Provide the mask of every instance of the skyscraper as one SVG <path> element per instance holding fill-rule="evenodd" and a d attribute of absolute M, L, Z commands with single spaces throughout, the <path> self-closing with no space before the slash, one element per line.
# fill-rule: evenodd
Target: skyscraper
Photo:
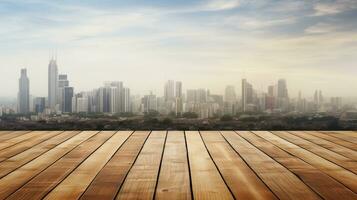
<path fill-rule="evenodd" d="M 235 87 L 231 85 L 227 85 L 229 86 L 226 86 L 225 91 L 225 101 L 228 102 L 235 102 L 236 100 L 236 98 Z"/>
<path fill-rule="evenodd" d="M 63 74 L 60 74 L 58 77 L 58 90 L 57 99 L 57 103 L 59 106 L 59 110 L 63 112 L 65 112 L 65 88 L 68 87 L 69 87 L 69 82 L 67 78 L 67 75 Z"/>
<path fill-rule="evenodd" d="M 51 59 L 49 64 L 48 67 L 48 100 L 49 108 L 52 108 L 50 109 L 55 110 L 58 102 L 58 69 L 57 64 L 55 59 Z"/>
<path fill-rule="evenodd" d="M 172 80 L 168 80 L 165 85 L 164 90 L 164 100 L 167 101 L 174 101 L 175 99 L 175 88 L 174 81 Z"/>
<path fill-rule="evenodd" d="M 45 108 L 45 104 L 46 98 L 44 97 L 36 97 L 34 101 L 34 110 L 36 113 L 40 113 L 44 112 Z"/>
<path fill-rule="evenodd" d="M 131 112 L 131 104 L 130 93 L 130 89 L 128 88 L 124 88 L 124 108 L 123 112 Z"/>
<path fill-rule="evenodd" d="M 72 99 L 74 95 L 74 91 L 73 87 L 65 87 L 63 93 L 63 103 L 62 112 L 69 113 L 73 112 L 72 111 Z"/>
<path fill-rule="evenodd" d="M 176 81 L 175 86 L 175 94 L 176 98 L 182 98 L 182 82 Z"/>
<path fill-rule="evenodd" d="M 277 97 L 280 98 L 288 98 L 288 93 L 286 81 L 285 79 L 279 79 L 278 82 L 278 86 Z"/>
<path fill-rule="evenodd" d="M 243 112 L 244 112 L 248 111 L 248 105 L 253 103 L 253 88 L 251 84 L 247 82 L 247 80 L 246 79 L 242 79 L 242 108 Z"/>
<path fill-rule="evenodd" d="M 18 113 L 24 114 L 29 113 L 30 106 L 30 102 L 29 97 L 30 99 L 29 90 L 29 80 L 27 76 L 27 70 L 25 69 L 21 69 L 21 76 L 19 80 L 19 84 L 18 103 Z"/>

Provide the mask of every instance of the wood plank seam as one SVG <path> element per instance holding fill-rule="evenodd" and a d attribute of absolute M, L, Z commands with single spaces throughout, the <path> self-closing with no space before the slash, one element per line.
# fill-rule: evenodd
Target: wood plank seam
<path fill-rule="evenodd" d="M 306 132 L 299 132 L 287 131 L 290 133 L 296 136 L 306 140 L 319 146 L 334 152 L 340 155 L 353 160 L 357 160 L 357 156 L 356 152 L 350 149 L 338 144 L 334 143 L 331 142 L 322 138 L 319 138 Z M 316 142 L 317 138 L 320 142 L 321 141 L 320 143 Z M 330 146 L 331 148 L 327 147 Z"/>
<path fill-rule="evenodd" d="M 6 133 L 6 135 L 2 135 L 0 139 L 0 142 L 6 142 L 6 141 L 20 136 L 30 132 L 31 131 L 14 131 Z M 11 137 L 12 136 L 14 137 Z"/>
<path fill-rule="evenodd" d="M 98 172 L 92 180 L 88 185 L 87 187 L 78 198 L 79 199 L 83 198 L 82 197 L 86 192 L 89 187 L 96 178 L 101 170 L 106 166 L 106 165 L 114 156 L 119 150 L 127 141 L 134 133 L 136 131 L 132 131 L 132 132 L 125 140 L 120 146 L 113 154 L 110 159 L 108 159 L 107 163 L 104 165 L 103 165 L 102 169 L 98 171 Z M 120 191 L 120 187 L 119 190 L 117 191 Z M 113 133 L 113 135 L 112 138 L 114 135 Z"/>
<path fill-rule="evenodd" d="M 269 143 L 275 147 L 288 154 L 288 155 L 297 159 L 309 166 L 310 166 L 315 169 L 327 176 L 329 177 L 346 188 L 348 190 L 355 193 L 343 184 L 334 178 L 327 174 L 315 167 L 311 165 L 302 159 L 291 154 L 290 152 L 286 151 L 278 146 L 267 140 L 259 136 L 259 134 L 256 134 L 252 132 L 251 133 L 260 138 L 266 142 Z M 298 174 L 286 167 L 289 171 L 297 176 L 305 185 L 309 187 L 323 199 L 325 199 L 321 194 L 320 196 L 319 192 L 312 187 L 308 184 L 307 184 L 305 180 L 301 178 Z M 280 162 L 273 157 L 266 153 L 257 146 L 255 145 L 247 139 L 243 137 L 245 139 L 254 146 L 262 151 L 267 155 L 280 164 L 285 167 L 285 165 Z"/>
<path fill-rule="evenodd" d="M 273 134 L 289 142 L 294 144 L 302 149 L 303 149 L 310 152 L 311 153 L 312 153 L 321 158 L 333 163 L 346 170 L 349 171 L 354 174 L 357 175 L 357 172 L 356 172 L 351 169 L 346 168 L 346 166 L 341 165 L 341 163 L 335 161 L 337 160 L 333 160 L 330 158 L 326 158 L 326 156 L 322 156 L 302 146 L 295 143 L 296 142 L 291 142 L 291 141 L 284 138 L 273 132 L 270 132 Z M 318 145 L 320 147 L 326 150 L 330 151 L 330 150 Z M 306 141 L 308 142 L 310 142 L 302 138 L 301 139 Z M 346 156 L 345 158 L 347 159 Z"/>
<path fill-rule="evenodd" d="M 74 171 L 88 158 L 97 150 L 107 141 L 112 137 L 113 137 L 114 134 L 108 138 L 100 145 L 96 148 L 80 162 L 76 164 L 78 165 L 70 171 L 67 175 L 63 177 L 61 181 L 60 181 L 51 189 L 46 192 L 47 193 L 43 195 L 42 198 L 46 196 L 54 189 L 64 180 Z M 67 153 L 65 156 L 64 154 L 59 160 L 55 162 L 49 167 L 48 168 L 37 175 L 31 180 L 30 180 L 24 185 L 18 189 L 18 190 L 22 188 L 28 183 L 30 183 L 30 182 L 41 174 L 48 169 L 49 169 L 59 161 L 63 158 L 66 157 Z M 100 133 L 99 131 L 98 134 L 96 134 L 89 138 L 82 143 L 89 141 Z M 69 154 L 74 151 L 79 147 L 82 145 L 80 144 L 74 148 L 70 151 L 68 153 Z M 11 197 L 11 196 L 12 195 L 8 196 Z M 15 192 L 12 194 L 13 195 Z"/>
<path fill-rule="evenodd" d="M 270 139 L 266 139 L 259 134 L 255 133 L 257 132 L 252 132 L 257 136 L 262 138 L 273 144 L 283 150 L 298 158 L 299 158 L 305 162 L 318 169 L 322 172 L 328 175 L 335 180 L 343 185 L 347 188 L 351 190 L 355 193 L 357 194 L 355 190 L 354 191 L 352 187 L 346 185 L 343 181 L 339 180 L 335 177 L 330 174 L 329 174 L 325 171 L 322 170 L 320 166 L 315 166 L 315 164 L 311 163 L 311 162 L 297 156 L 296 156 L 292 153 L 291 153 L 287 150 L 286 150 L 282 147 L 278 146 L 278 145 L 273 143 Z M 283 141 L 289 144 L 291 144 L 295 146 L 300 148 L 302 150 L 306 151 L 306 152 L 311 154 L 321 159 L 322 160 L 332 164 L 333 165 L 334 165 L 341 168 L 341 167 L 325 159 L 320 157 L 317 155 L 306 150 L 301 148 L 293 143 L 292 143 L 269 132 L 269 133 Z M 350 173 L 352 173 L 351 171 L 345 170 L 346 171 Z M 328 170 L 330 169 L 325 169 Z"/>
<path fill-rule="evenodd" d="M 294 188 L 290 187 L 286 187 L 283 190 L 282 186 L 286 184 L 281 181 L 283 177 L 277 177 L 275 176 L 272 180 L 269 174 L 264 171 L 265 169 L 262 172 L 261 166 L 256 163 L 255 164 L 251 163 L 251 166 L 254 171 L 258 170 L 257 173 L 261 179 L 266 181 L 270 181 L 270 186 L 268 182 L 265 182 L 271 190 L 274 191 L 274 186 L 276 191 L 281 193 L 279 194 L 272 192 L 276 195 L 279 199 L 284 198 L 290 199 L 285 195 L 290 195 L 286 189 L 290 190 L 294 190 L 294 192 L 290 198 L 295 199 L 305 198 L 314 199 L 321 199 L 321 197 L 313 190 L 309 187 L 298 177 L 284 166 L 277 162 L 269 156 L 249 143 L 249 142 L 234 131 L 227 131 L 221 134 L 224 136 L 227 135 L 227 142 L 231 144 L 233 149 L 234 149 L 239 153 L 238 147 L 242 149 L 239 151 L 244 151 L 244 147 L 249 153 L 249 147 L 255 150 L 256 153 L 254 155 L 259 157 L 260 156 L 266 160 L 261 162 L 271 161 L 270 166 L 279 171 L 274 172 L 285 176 L 285 178 L 289 178 L 291 182 L 289 183 L 296 182 L 293 184 L 298 184 Z M 234 144 L 234 138 L 229 139 L 229 132 L 235 135 L 238 142 Z M 249 161 L 247 159 L 247 163 L 252 162 L 258 162 L 254 160 Z M 249 158 L 249 154 L 245 156 L 242 155 L 242 159 L 244 157 Z M 245 146 L 244 144 L 239 145 L 239 143 L 245 143 L 249 146 Z M 280 183 L 275 181 L 280 180 Z M 303 197 L 299 195 L 305 195 Z M 252 165 L 256 165 L 255 167 Z M 299 189 L 296 188 L 299 187 Z"/>
<path fill-rule="evenodd" d="M 51 195 L 54 195 L 54 198 L 59 198 L 57 197 L 56 196 L 56 191 L 59 187 L 62 184 L 66 182 L 64 181 L 68 181 L 69 176 L 74 176 L 74 173 L 72 173 L 76 171 L 74 171 L 68 175 L 66 179 L 63 179 L 60 184 L 59 184 L 50 191 L 47 194 L 43 199 L 52 199 Z M 117 142 L 116 140 L 112 141 L 114 137 L 119 137 L 120 135 L 118 132 L 119 131 L 114 132 L 113 136 L 102 145 L 100 149 L 98 149 L 92 153 L 99 154 L 98 152 L 99 152 L 108 146 L 112 145 L 113 143 Z M 102 169 L 105 165 L 112 157 L 120 148 L 130 136 L 133 132 L 132 130 L 131 132 L 121 143 L 105 163 L 101 168 Z M 80 165 L 75 169 L 79 169 L 83 167 L 83 165 L 83 164 L 87 164 L 94 160 L 88 160 L 92 158 L 93 157 L 88 157 L 82 164 L 82 165 Z M 82 192 L 76 199 L 79 199 L 82 194 L 83 194 L 85 190 L 91 183 L 97 175 L 99 173 L 96 173 L 94 177 L 89 182 L 85 189 Z M 76 174 L 79 175 L 83 175 L 81 174 Z M 109 150 L 110 150 L 109 146 L 108 149 Z M 58 195 L 60 192 L 57 193 Z M 98 172 L 100 171 L 99 169 Z M 64 194 L 66 193 L 61 193 Z"/>
<path fill-rule="evenodd" d="M 161 157 L 160 161 L 159 168 L 157 175 L 155 187 L 154 192 L 153 199 L 157 198 L 156 197 L 156 193 L 158 185 L 158 183 L 160 175 L 162 165 L 163 157 L 165 150 L 167 139 L 168 135 L 168 131 L 166 131 L 165 139 L 164 142 L 163 149 L 161 153 Z"/>
<path fill-rule="evenodd" d="M 207 152 L 208 152 L 208 154 L 216 168 L 220 175 L 226 186 L 230 192 L 233 198 L 236 199 L 236 197 L 235 197 L 233 192 L 227 183 L 227 182 L 224 178 L 224 177 L 219 169 L 219 166 L 218 168 L 217 164 L 213 158 L 210 151 L 209 151 L 205 142 L 200 131 L 198 131 L 201 139 Z"/>
<path fill-rule="evenodd" d="M 136 131 L 132 133 L 132 134 L 128 139 L 122 146 L 114 155 L 103 168 L 99 171 L 97 175 L 83 193 L 79 199 L 86 199 L 87 196 L 90 200 L 91 198 L 90 191 L 88 190 L 94 190 L 98 189 L 99 185 L 96 189 L 95 181 L 100 181 L 100 176 L 104 177 L 106 168 L 109 165 L 113 164 L 112 168 L 113 167 L 114 167 L 121 162 L 123 162 L 124 161 L 119 158 L 120 153 L 124 154 L 125 155 L 127 150 L 128 152 L 129 150 L 130 155 L 134 152 L 130 152 L 131 151 L 135 151 L 135 156 L 132 161 L 130 165 L 124 172 L 125 173 L 121 179 L 119 184 L 115 189 L 115 193 L 112 194 L 112 199 L 116 198 L 117 193 L 119 192 L 122 184 L 124 183 L 125 179 L 131 168 L 134 164 L 142 149 L 146 141 L 150 134 L 150 131 L 145 131 L 144 139 L 142 142 L 141 140 L 143 136 L 137 131 Z M 95 196 L 94 196 L 92 199 L 99 198 Z M 118 163 L 118 160 L 115 159 L 120 159 Z M 95 193 L 99 195 L 101 194 Z M 138 142 L 140 143 L 135 143 Z M 110 169 L 109 167 L 108 170 Z"/>
<path fill-rule="evenodd" d="M 0 179 L 13 172 L 14 171 L 15 171 L 28 163 L 32 162 L 32 161 L 49 151 L 59 145 L 60 145 L 65 142 L 69 140 L 75 136 L 75 134 L 73 134 L 73 135 L 69 137 L 63 141 L 57 144 L 53 148 L 45 150 L 45 151 L 36 156 L 24 163 L 18 166 L 12 170 L 3 175 L 0 175 Z M 19 154 L 17 154 L 17 155 L 7 159 L 1 162 L 5 162 L 21 154 L 21 153 Z M 35 146 L 30 149 L 26 150 L 27 151 L 21 152 L 23 153 L 30 150 L 35 147 L 40 145 L 43 143 L 41 143 Z"/>
<path fill-rule="evenodd" d="M 133 167 L 137 160 L 139 156 L 142 151 L 143 147 L 144 147 L 146 142 L 150 136 L 152 132 L 151 130 L 149 134 L 146 138 L 137 155 L 129 169 L 124 178 L 124 181 L 123 182 L 118 189 L 114 199 L 116 199 L 126 179 L 129 173 Z"/>
<path fill-rule="evenodd" d="M 344 147 L 354 151 L 357 151 L 357 144 L 356 144 L 342 140 L 341 140 L 338 138 L 334 137 L 330 135 L 325 134 L 321 132 L 315 131 L 317 132 L 312 132 L 306 131 L 304 132 L 309 133 L 314 136 L 319 138 L 324 139 L 333 143 L 338 144 Z"/>
<path fill-rule="evenodd" d="M 7 140 L 2 142 L 6 142 L 4 143 L 11 141 L 9 140 L 14 140 L 20 138 L 18 137 L 23 137 L 23 136 L 31 134 L 33 131 L 29 131 L 23 134 Z M 26 139 L 22 140 L 17 141 L 10 145 L 5 147 L 6 148 L 0 147 L 0 150 L 3 150 L 10 147 L 22 142 L 26 140 Z"/>
<path fill-rule="evenodd" d="M 258 174 L 248 163 L 240 154 L 239 152 L 234 149 L 232 145 L 223 135 L 221 131 L 220 132 L 221 135 L 227 143 L 237 154 L 244 162 L 249 168 L 260 180 L 272 193 L 276 197 L 279 199 L 278 197 L 273 191 L 263 180 Z M 234 132 L 237 134 L 237 133 L 235 130 Z"/>
<path fill-rule="evenodd" d="M 50 167 L 64 156 L 68 154 L 70 152 L 75 148 L 84 142 L 91 138 L 95 135 L 99 133 L 98 131 L 97 133 L 92 136 L 81 142 L 77 145 L 74 147 L 69 151 L 59 158 L 52 163 L 48 166 L 46 167 L 34 176 L 30 178 L 30 179 L 25 182 L 19 187 L 17 188 L 21 188 L 22 187 L 30 181 L 34 179 L 38 174 L 40 174 L 48 168 Z M 6 198 L 11 195 L 18 190 L 14 190 L 16 191 L 11 192 L 11 194 L 7 195 L 7 197 Z"/>
<path fill-rule="evenodd" d="M 122 187 L 120 189 L 116 199 L 131 199 L 144 198 L 148 198 L 152 199 L 155 192 L 155 188 L 157 180 L 157 176 L 159 169 L 159 165 L 161 161 L 161 157 L 159 153 L 162 153 L 164 149 L 165 140 L 168 132 L 160 131 L 152 131 L 148 139 L 144 145 L 142 150 L 132 167 L 123 183 Z"/>
<path fill-rule="evenodd" d="M 189 178 L 190 186 L 191 199 L 193 200 L 194 198 L 192 183 L 192 179 L 191 168 L 189 157 L 188 148 L 187 144 L 186 131 L 184 131 L 185 149 L 186 147 L 186 157 L 188 165 Z"/>
<path fill-rule="evenodd" d="M 38 137 L 32 138 L 29 139 L 16 144 L 10 147 L 0 150 L 0 154 L 5 154 L 0 156 L 0 163 L 5 160 L 6 160 L 23 152 L 37 145 L 47 141 L 48 140 L 64 132 L 65 131 L 60 131 L 47 138 L 41 139 L 40 134 Z M 30 142 L 34 142 L 35 144 L 28 148 L 25 146 L 23 145 L 28 143 Z M 5 151 L 9 151 L 10 148 L 12 148 L 13 153 L 7 152 Z M 49 134 L 53 132 L 51 132 L 47 131 L 42 134 Z M 14 150 L 14 148 L 18 148 L 18 151 Z M 40 141 L 36 141 L 36 139 L 38 140 Z M 2 157 L 4 156 L 5 158 Z M 22 147 L 21 145 L 22 143 Z"/>

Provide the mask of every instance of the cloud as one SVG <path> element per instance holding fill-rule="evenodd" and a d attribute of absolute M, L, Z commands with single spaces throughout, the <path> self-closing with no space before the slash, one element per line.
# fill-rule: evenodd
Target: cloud
<path fill-rule="evenodd" d="M 204 4 L 201 8 L 203 10 L 212 11 L 227 10 L 236 8 L 240 6 L 240 0 L 209 0 L 208 2 Z"/>
<path fill-rule="evenodd" d="M 309 27 L 305 29 L 305 33 L 312 34 L 320 34 L 333 32 L 337 30 L 338 29 L 334 26 L 330 24 L 324 23 L 316 23 L 318 24 Z"/>
<path fill-rule="evenodd" d="M 317 16 L 332 15 L 340 13 L 346 11 L 350 10 L 357 9 L 357 1 L 353 0 L 336 0 L 332 2 L 324 2 L 324 1 L 317 3 L 313 6 L 313 8 L 315 11 L 314 15 Z"/>

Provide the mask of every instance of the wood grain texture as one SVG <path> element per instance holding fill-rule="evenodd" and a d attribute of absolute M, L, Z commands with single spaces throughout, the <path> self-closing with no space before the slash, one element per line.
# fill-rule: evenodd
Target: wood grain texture
<path fill-rule="evenodd" d="M 103 200 L 110 199 L 110 200 L 115 198 L 120 188 L 123 183 L 125 178 L 136 159 L 150 132 L 151 131 L 135 131 L 128 139 L 99 173 L 81 197 L 81 199 L 92 199 L 94 200 L 99 199 Z"/>
<path fill-rule="evenodd" d="M 47 195 L 44 199 L 78 199 L 86 189 L 97 174 L 105 165 L 109 161 L 112 156 L 120 147 L 131 134 L 131 131 L 120 131 L 116 133 L 88 158 L 79 166 L 65 179 L 55 188 L 49 193 Z"/>
<path fill-rule="evenodd" d="M 76 135 L 78 132 L 67 131 L 60 134 L 44 142 L 34 146 L 32 148 L 22 152 L 4 161 L 0 162 L 0 178 L 3 177 L 13 171 L 25 164 L 34 159 L 58 145 Z"/>
<path fill-rule="evenodd" d="M 249 167 L 244 161 L 225 140 L 218 131 L 202 131 L 201 134 L 204 142 L 208 150 L 227 184 L 230 188 L 232 192 L 237 199 L 277 199 L 273 193 L 270 190 L 253 171 Z"/>
<path fill-rule="evenodd" d="M 336 144 L 338 144 L 345 147 L 355 151 L 357 151 L 357 144 L 355 143 L 349 142 L 332 136 L 325 133 L 314 131 L 306 131 L 307 133 L 317 137 L 320 138 L 327 140 Z"/>
<path fill-rule="evenodd" d="M 269 132 L 253 132 L 256 134 L 265 139 L 269 141 L 280 148 L 301 159 L 323 172 L 327 174 L 337 180 L 356 193 L 357 191 L 357 176 L 353 173 L 315 154 L 311 152 L 301 148 L 298 146 L 279 137 Z"/>
<path fill-rule="evenodd" d="M 152 199 L 154 195 L 162 156 L 165 141 L 166 137 L 166 131 L 153 131 L 150 135 L 145 144 L 135 163 L 127 176 L 118 194 L 117 199 Z"/>
<path fill-rule="evenodd" d="M 192 188 L 194 199 L 233 199 L 232 195 L 221 176 L 218 170 L 211 159 L 208 153 L 200 136 L 199 132 L 195 131 L 189 131 L 185 133 L 186 135 L 187 144 L 189 159 L 191 174 Z"/>
<path fill-rule="evenodd" d="M 276 146 L 264 139 L 250 132 L 240 133 L 238 132 L 240 136 L 244 138 L 256 147 L 271 157 L 276 161 L 284 166 L 299 177 L 303 182 L 311 188 L 322 197 L 325 199 L 357 199 L 357 195 L 349 189 L 337 181 L 321 171 L 300 159 L 292 155 Z"/>
<path fill-rule="evenodd" d="M 181 131 L 69 131 L 0 131 L 0 199 L 16 200 L 41 199 L 105 199 L 238 199 L 347 199 L 357 199 L 357 183 L 356 164 L 357 152 L 356 131 L 331 131 L 327 132 L 313 131 L 279 131 L 275 132 L 263 131 L 189 131 L 185 132 Z"/>
<path fill-rule="evenodd" d="M 275 194 L 280 199 L 320 199 L 318 195 L 315 193 L 308 187 L 297 177 L 283 166 L 278 163 L 274 160 L 259 150 L 244 139 L 236 133 L 232 131 L 222 131 L 222 134 L 232 146 L 250 166 L 269 187 Z M 246 132 L 238 132 L 243 134 Z"/>
<path fill-rule="evenodd" d="M 4 199 L 18 189 L 28 181 L 34 177 L 60 158 L 78 145 L 97 133 L 97 131 L 92 131 L 88 132 L 83 132 L 64 142 L 28 163 L 24 165 L 15 171 L 0 179 L 0 199 Z"/>
<path fill-rule="evenodd" d="M 1 142 L 17 137 L 27 133 L 31 131 L 6 131 L 1 135 L 0 136 L 0 142 Z"/>
<path fill-rule="evenodd" d="M 84 160 L 89 156 L 115 133 L 113 132 L 101 132 L 96 135 L 90 138 L 86 141 L 81 144 L 71 151 L 45 170 L 40 174 L 28 182 L 22 187 L 14 193 L 6 199 L 20 200 L 19 199 L 29 200 L 41 199 L 51 190 L 55 187 L 68 175 Z"/>
<path fill-rule="evenodd" d="M 300 137 L 313 143 L 324 148 L 339 154 L 346 157 L 354 160 L 357 161 L 357 152 L 350 149 L 346 147 L 340 145 L 318 137 L 312 135 L 306 132 L 298 131 L 291 131 L 289 132 L 298 137 Z"/>
<path fill-rule="evenodd" d="M 158 182 L 156 193 L 156 199 L 172 199 L 170 200 L 179 199 L 191 199 L 190 177 L 189 173 L 189 169 L 187 157 L 187 153 L 184 132 L 182 131 L 169 131 L 168 134 L 165 146 L 165 149 L 162 161 L 161 169 Z"/>
<path fill-rule="evenodd" d="M 28 139 L 28 140 L 21 142 L 2 150 L 0 150 L 0 162 L 5 160 L 11 157 L 28 149 L 44 141 L 61 133 L 63 131 L 52 131 L 48 132 L 40 132 L 42 133 L 38 135 Z"/>
<path fill-rule="evenodd" d="M 27 132 L 17 137 L 12 138 L 8 140 L 4 141 L 0 143 L 0 150 L 2 150 L 12 146 L 21 142 L 25 141 L 42 133 L 44 132 L 34 131 L 32 132 Z"/>
<path fill-rule="evenodd" d="M 357 162 L 351 159 L 336 153 L 330 150 L 315 144 L 309 141 L 296 136 L 284 131 L 273 131 L 272 133 L 290 142 L 315 154 L 332 162 L 354 173 L 357 173 Z"/>
<path fill-rule="evenodd" d="M 355 144 L 357 144 L 357 138 L 350 135 L 344 134 L 342 133 L 344 132 L 339 132 L 325 131 L 321 131 L 324 133 L 332 136 L 335 137 L 339 138 L 346 141 L 351 142 Z"/>

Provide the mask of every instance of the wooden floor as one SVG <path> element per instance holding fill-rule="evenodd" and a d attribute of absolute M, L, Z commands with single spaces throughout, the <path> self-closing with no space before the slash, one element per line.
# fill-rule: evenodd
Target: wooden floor
<path fill-rule="evenodd" d="M 66 132 L 58 131 L 20 131 L 16 132 L 0 131 L 0 199 L 159 199 L 301 199 L 305 200 L 314 199 L 357 199 L 357 132 L 349 131 L 342 132 L 266 131 L 251 132 L 243 131 L 134 131 L 101 131 Z"/>

